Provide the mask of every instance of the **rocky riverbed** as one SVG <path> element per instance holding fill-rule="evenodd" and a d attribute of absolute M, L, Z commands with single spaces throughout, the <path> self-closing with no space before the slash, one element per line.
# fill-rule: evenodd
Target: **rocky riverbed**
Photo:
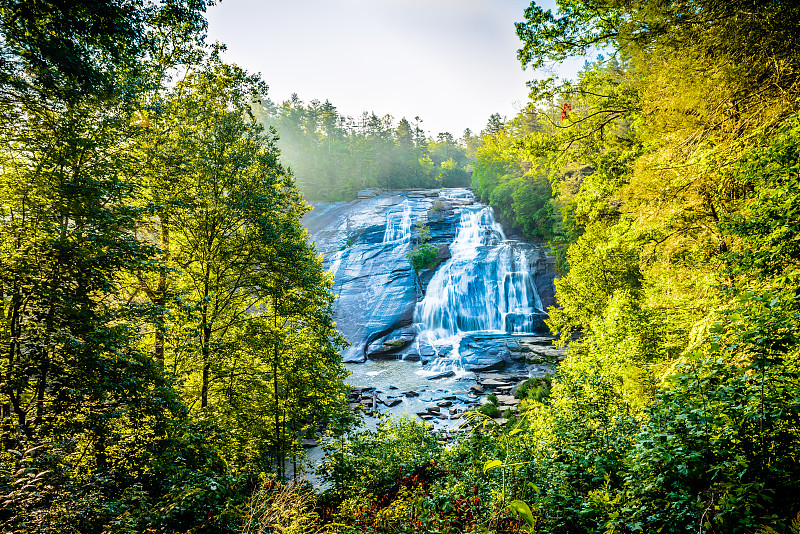
<path fill-rule="evenodd" d="M 425 372 L 417 362 L 405 361 L 371 360 L 363 364 L 346 364 L 352 374 L 347 380 L 352 386 L 349 400 L 351 409 L 359 411 L 371 419 L 383 414 L 398 416 L 406 414 L 431 423 L 438 429 L 454 429 L 461 426 L 463 414 L 477 408 L 487 401 L 488 394 L 497 394 L 500 413 L 510 408 L 513 412 L 518 409 L 520 401 L 514 396 L 519 385 L 530 378 L 541 377 L 551 374 L 557 363 L 563 356 L 563 351 L 545 343 L 547 338 L 520 338 L 513 340 L 524 347 L 532 349 L 524 359 L 520 358 L 502 371 L 489 372 L 453 371 L 446 376 L 438 378 Z"/>

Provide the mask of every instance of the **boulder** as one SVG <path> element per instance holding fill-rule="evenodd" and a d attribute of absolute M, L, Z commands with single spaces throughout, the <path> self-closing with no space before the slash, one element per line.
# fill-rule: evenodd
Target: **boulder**
<path fill-rule="evenodd" d="M 505 360 L 498 358 L 486 357 L 484 358 L 474 358 L 469 361 L 464 363 L 464 369 L 468 371 L 479 372 L 485 372 L 501 370 L 505 368 L 506 364 Z"/>
<path fill-rule="evenodd" d="M 563 356 L 565 352 L 565 348 L 561 347 L 557 347 L 552 345 L 533 345 L 528 347 L 530 353 L 541 358 L 548 359 L 557 359 L 562 356 Z"/>
<path fill-rule="evenodd" d="M 509 380 L 505 378 L 496 377 L 498 378 L 489 378 L 482 381 L 481 385 L 485 388 L 495 388 L 499 386 L 504 386 L 509 385 Z"/>
<path fill-rule="evenodd" d="M 506 342 L 506 336 L 472 334 L 463 337 L 460 344 L 460 353 L 465 370 L 476 372 L 485 372 L 501 370 L 506 366 L 506 363 L 512 361 Z"/>
<path fill-rule="evenodd" d="M 366 349 L 366 356 L 370 359 L 402 359 L 402 350 L 410 344 L 414 339 L 416 334 L 413 328 L 406 327 L 400 332 L 393 332 L 369 344 Z"/>
<path fill-rule="evenodd" d="M 444 371 L 437 373 L 434 374 L 427 377 L 428 380 L 435 380 L 445 378 L 447 378 L 455 376 L 455 372 L 451 370 L 449 371 Z"/>
<path fill-rule="evenodd" d="M 443 222 L 445 218 L 445 214 L 444 211 L 440 211 L 428 210 L 427 213 L 427 220 L 429 224 L 432 223 Z"/>
<path fill-rule="evenodd" d="M 434 347 L 422 340 L 414 344 L 414 346 L 407 348 L 404 352 L 407 359 L 412 359 L 412 361 L 421 361 L 425 365 L 436 359 L 439 355 Z"/>
<path fill-rule="evenodd" d="M 504 395 L 500 394 L 502 395 L 497 395 L 498 404 L 503 405 L 516 405 L 520 403 L 520 400 L 512 396 L 508 395 Z"/>

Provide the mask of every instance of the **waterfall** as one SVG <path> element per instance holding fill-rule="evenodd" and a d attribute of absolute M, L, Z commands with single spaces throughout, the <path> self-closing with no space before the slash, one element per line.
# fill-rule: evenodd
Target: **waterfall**
<path fill-rule="evenodd" d="M 384 243 L 400 241 L 401 242 L 409 241 L 411 236 L 411 205 L 406 198 L 401 205 L 403 210 L 388 210 L 386 214 L 386 226 L 383 241 Z"/>
<path fill-rule="evenodd" d="M 467 332 L 485 332 L 501 334 L 533 333 L 535 315 L 542 312 L 542 304 L 533 284 L 526 254 L 507 241 L 500 225 L 496 222 L 491 207 L 460 209 L 460 221 L 456 237 L 450 248 L 452 258 L 438 269 L 429 284 L 424 299 L 416 306 L 414 319 L 420 331 L 419 337 L 439 350 L 444 346 L 448 347 L 450 365 L 458 368 L 458 348 L 461 337 Z M 436 368 L 441 369 L 442 361 Z"/>

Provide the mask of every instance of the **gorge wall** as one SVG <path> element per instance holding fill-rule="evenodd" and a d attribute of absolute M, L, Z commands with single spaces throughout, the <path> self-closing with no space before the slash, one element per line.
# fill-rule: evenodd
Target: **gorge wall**
<path fill-rule="evenodd" d="M 554 260 L 540 244 L 507 238 L 501 226 L 495 221 L 492 209 L 476 201 L 468 189 L 444 189 L 394 192 L 363 191 L 355 201 L 344 203 L 316 203 L 303 221 L 324 259 L 324 265 L 335 277 L 337 327 L 352 344 L 343 354 L 346 362 L 362 362 L 369 358 L 418 360 L 433 373 L 448 373 L 453 367 L 471 371 L 498 370 L 525 351 L 524 335 L 547 334 L 543 321 L 547 307 L 554 304 Z M 418 221 L 425 223 L 429 229 L 430 244 L 438 248 L 439 266 L 416 274 L 405 256 L 420 239 Z"/>

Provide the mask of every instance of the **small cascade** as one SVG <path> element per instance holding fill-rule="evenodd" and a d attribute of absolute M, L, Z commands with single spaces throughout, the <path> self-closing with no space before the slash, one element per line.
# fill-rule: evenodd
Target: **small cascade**
<path fill-rule="evenodd" d="M 386 214 L 386 226 L 383 241 L 384 243 L 395 242 L 403 242 L 410 241 L 411 235 L 412 218 L 411 205 L 408 199 L 405 199 L 401 205 L 403 210 L 388 210 Z"/>
<path fill-rule="evenodd" d="M 328 270 L 334 278 L 335 277 L 341 265 L 345 252 L 343 249 L 334 253 L 328 260 L 329 264 Z"/>
<path fill-rule="evenodd" d="M 464 334 L 474 332 L 505 334 L 533 333 L 537 314 L 543 313 L 541 301 L 533 284 L 527 257 L 523 251 L 515 248 L 505 237 L 501 226 L 496 222 L 491 208 L 460 207 L 460 222 L 455 241 L 450 248 L 452 258 L 438 269 L 428 286 L 425 297 L 416 307 L 414 319 L 420 331 L 419 337 L 436 349 L 439 354 L 448 356 L 433 364 L 431 370 L 440 371 L 445 364 L 457 371 L 459 367 L 459 343 Z"/>

